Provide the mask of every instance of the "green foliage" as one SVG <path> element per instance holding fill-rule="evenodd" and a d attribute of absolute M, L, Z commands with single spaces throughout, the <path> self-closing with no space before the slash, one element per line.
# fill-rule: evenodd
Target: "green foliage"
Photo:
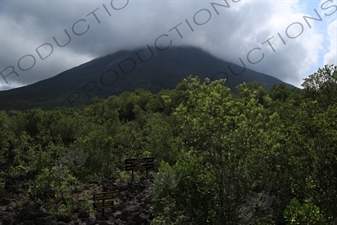
<path fill-rule="evenodd" d="M 0 171 L 0 189 L 5 187 L 5 183 L 6 181 L 5 176 L 5 172 L 4 171 Z"/>
<path fill-rule="evenodd" d="M 74 148 L 76 149 L 68 149 L 68 151 L 63 153 L 60 155 L 60 159 L 61 163 L 62 163 L 74 173 L 76 173 L 78 169 L 84 165 L 89 155 L 82 149 Z"/>
<path fill-rule="evenodd" d="M 181 125 L 182 138 L 185 142 L 186 151 L 191 151 L 201 156 L 200 165 L 203 171 L 208 171 L 209 175 L 215 177 L 214 188 L 212 192 L 214 196 L 214 205 L 207 210 L 214 210 L 215 216 L 213 224 L 220 224 L 224 221 L 237 224 L 240 220 L 239 212 L 241 202 L 244 201 L 245 194 L 257 189 L 269 190 L 272 186 L 270 182 L 275 176 L 273 163 L 269 160 L 273 153 L 279 149 L 275 143 L 274 138 L 279 134 L 278 130 L 272 131 L 279 121 L 277 115 L 269 116 L 268 111 L 264 109 L 265 101 L 263 94 L 267 90 L 244 84 L 237 88 L 241 98 L 235 97 L 225 85 L 223 80 L 211 82 L 207 80 L 202 84 L 197 78 L 188 78 L 188 100 L 179 106 L 174 113 Z"/>
<path fill-rule="evenodd" d="M 143 131 L 146 136 L 146 143 L 147 141 L 146 148 L 148 152 L 160 162 L 161 161 L 167 162 L 172 165 L 176 162 L 176 156 L 181 148 L 181 144 L 180 139 L 174 136 L 173 131 L 168 121 L 167 122 L 167 117 L 161 114 L 157 113 L 148 118 Z"/>
<path fill-rule="evenodd" d="M 331 65 L 325 65 L 323 68 L 319 68 L 317 72 L 304 79 L 303 85 L 306 96 L 312 99 L 317 100 L 322 105 L 326 107 L 331 104 L 336 103 L 337 85 L 337 66 Z"/>
<path fill-rule="evenodd" d="M 102 131 L 98 130 L 92 132 L 83 139 L 79 145 L 83 150 L 83 154 L 85 154 L 86 160 L 82 171 L 82 175 L 89 176 L 97 176 L 95 175 L 102 176 L 104 175 L 109 176 L 115 176 L 119 168 L 116 167 L 121 160 L 122 156 L 118 151 L 119 150 L 114 148 L 114 139 Z"/>
<path fill-rule="evenodd" d="M 39 149 L 40 147 L 39 145 L 35 146 L 31 144 L 32 140 L 32 138 L 24 132 L 22 132 L 20 136 L 16 141 L 15 146 L 17 147 L 12 150 L 14 156 L 10 166 L 9 165 L 8 171 L 9 175 L 15 178 L 21 178 L 25 176 L 29 173 L 34 171 L 35 170 L 34 166 L 32 162 L 35 162 L 36 158 L 36 153 L 35 148 Z"/>
<path fill-rule="evenodd" d="M 36 178 L 35 180 L 30 182 L 28 192 L 31 200 L 33 200 L 36 204 L 41 206 L 45 204 L 49 199 L 54 197 L 55 194 L 51 184 L 53 180 L 53 177 L 51 172 L 48 168 L 44 168 Z"/>
<path fill-rule="evenodd" d="M 67 214 L 72 214 L 75 206 L 73 192 L 75 188 L 79 183 L 76 177 L 73 176 L 68 168 L 60 162 L 56 162 L 58 163 L 50 169 L 46 168 L 39 173 L 34 180 L 29 183 L 29 187 L 28 192 L 31 199 L 43 209 L 47 211 L 58 213 L 62 213 L 67 212 Z"/>
<path fill-rule="evenodd" d="M 214 190 L 213 186 L 215 177 L 200 168 L 200 159 L 188 153 L 181 153 L 180 158 L 174 166 L 170 167 L 168 164 L 162 163 L 159 173 L 155 180 L 155 193 L 154 214 L 165 224 L 211 224 L 214 214 L 212 208 L 214 201 L 211 196 Z"/>
<path fill-rule="evenodd" d="M 29 192 L 29 200 L 35 201 L 45 211 L 70 214 L 80 202 L 86 210 L 91 210 L 88 196 L 83 193 L 76 199 L 73 193 L 91 179 L 101 181 L 104 176 L 115 177 L 119 183 L 131 180 L 129 172 L 124 171 L 124 158 L 155 156 L 155 197 L 153 211 L 155 216 L 153 224 L 305 224 L 335 224 L 337 216 L 337 134 L 336 67 L 327 65 L 305 80 L 303 84 L 304 90 L 290 89 L 283 85 L 275 85 L 269 90 L 257 83 L 243 83 L 237 87 L 237 93 L 233 94 L 223 80 L 201 82 L 197 77 L 185 78 L 174 90 L 161 90 L 157 95 L 141 89 L 134 92 L 126 92 L 119 96 L 111 96 L 107 99 L 94 99 L 94 103 L 84 107 L 62 108 L 50 110 L 35 109 L 24 111 L 0 111 L 0 186 L 8 190 L 14 182 Z M 142 173 L 135 172 L 135 176 L 138 180 Z"/>
<path fill-rule="evenodd" d="M 6 112 L 0 111 L 0 165 L 4 164 L 5 163 L 8 156 L 9 140 L 11 140 L 13 138 L 13 134 L 10 130 L 10 119 Z"/>
<path fill-rule="evenodd" d="M 319 207 L 316 206 L 311 203 L 310 202 L 301 204 L 296 198 L 295 198 L 291 200 L 291 201 L 284 212 L 284 216 L 287 220 L 289 225 L 303 225 L 307 224 L 324 225 L 326 224 L 324 217 L 320 212 Z"/>

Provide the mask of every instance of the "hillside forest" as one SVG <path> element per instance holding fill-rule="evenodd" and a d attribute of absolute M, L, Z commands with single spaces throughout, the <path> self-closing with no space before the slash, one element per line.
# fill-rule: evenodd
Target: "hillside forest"
<path fill-rule="evenodd" d="M 153 183 L 152 224 L 290 224 L 337 224 L 337 66 L 327 65 L 303 80 L 302 89 L 289 88 L 282 84 L 275 85 L 269 89 L 255 82 L 238 85 L 234 94 L 226 85 L 224 80 L 204 80 L 191 76 L 182 80 L 173 90 L 162 90 L 157 94 L 141 89 L 105 99 L 93 98 L 91 105 L 47 110 L 36 108 L 23 111 L 14 110 L 0 111 L 0 188 L 10 194 L 14 187 L 22 189 L 22 202 L 16 207 L 22 207 L 30 201 L 46 212 L 70 215 L 81 201 L 83 210 L 93 212 L 90 196 L 73 196 L 74 192 L 88 182 L 101 180 L 105 177 L 113 177 L 118 182 L 130 181 L 131 173 L 123 170 L 125 158 L 155 157 L 155 169 L 149 173 Z M 142 174 L 136 171 L 134 180 L 139 180 Z"/>

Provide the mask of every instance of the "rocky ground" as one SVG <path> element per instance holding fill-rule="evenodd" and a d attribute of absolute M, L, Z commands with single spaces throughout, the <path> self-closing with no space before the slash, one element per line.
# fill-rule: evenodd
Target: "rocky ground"
<path fill-rule="evenodd" d="M 117 183 L 111 179 L 106 179 L 99 183 L 92 183 L 88 184 L 91 194 L 95 192 L 115 192 L 115 202 L 118 202 L 112 208 L 106 209 L 103 217 L 99 209 L 96 214 L 90 214 L 87 212 L 76 208 L 74 215 L 61 215 L 51 214 L 44 212 L 31 202 L 26 203 L 23 207 L 19 207 L 21 199 L 23 198 L 23 193 L 20 193 L 20 190 L 14 190 L 15 194 L 9 193 L 5 189 L 0 189 L 0 225 L 36 225 L 64 225 L 68 224 L 75 225 L 114 225 L 112 224 L 121 225 L 148 225 L 153 218 L 150 212 L 153 196 L 153 181 L 145 179 L 135 182 Z"/>

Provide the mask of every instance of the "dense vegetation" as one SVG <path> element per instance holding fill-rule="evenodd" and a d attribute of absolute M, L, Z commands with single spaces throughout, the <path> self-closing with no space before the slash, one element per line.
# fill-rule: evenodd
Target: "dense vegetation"
<path fill-rule="evenodd" d="M 233 94 L 224 84 L 224 80 L 211 81 L 207 79 L 203 82 L 195 77 L 186 78 L 172 90 L 163 90 L 156 94 L 141 89 L 134 92 L 125 92 L 119 96 L 112 96 L 107 99 L 93 99 L 94 103 L 88 106 L 48 110 L 34 109 L 23 111 L 0 111 L 0 187 L 7 189 L 18 181 L 27 181 L 21 188 L 27 190 L 26 201 L 33 201 L 46 211 L 69 214 L 78 200 L 72 193 L 81 184 L 108 176 L 122 180 L 129 179 L 129 174 L 123 171 L 124 158 L 148 156 L 154 156 L 158 165 L 155 175 L 155 198 L 153 208 L 154 217 L 153 224 L 337 224 L 337 67 L 327 65 L 304 80 L 303 89 L 291 89 L 281 84 L 268 89 L 256 83 L 245 83 L 237 86 L 237 94 Z"/>

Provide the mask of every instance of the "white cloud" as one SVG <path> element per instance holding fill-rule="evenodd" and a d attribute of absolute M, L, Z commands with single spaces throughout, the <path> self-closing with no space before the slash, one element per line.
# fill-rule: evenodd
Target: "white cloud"
<path fill-rule="evenodd" d="M 258 1 L 250 0 L 235 2 L 228 0 L 229 8 L 217 6 L 218 16 L 210 2 L 225 4 L 225 1 L 216 0 L 210 1 L 130 1 L 122 10 L 114 10 L 111 6 L 111 1 L 73 1 L 66 2 L 46 1 L 6 2 L 4 9 L 0 12 L 1 38 L 0 72 L 8 66 L 17 67 L 18 59 L 27 54 L 32 54 L 37 59 L 33 69 L 25 72 L 20 70 L 20 78 L 12 74 L 8 78 L 10 85 L 27 84 L 50 77 L 99 56 L 108 54 L 123 49 L 131 49 L 137 47 L 144 47 L 148 44 L 153 45 L 156 38 L 163 34 L 168 34 L 174 45 L 191 45 L 201 47 L 216 56 L 240 65 L 239 57 L 243 59 L 248 67 L 257 71 L 272 75 L 292 84 L 299 85 L 301 80 L 301 74 L 318 61 L 317 57 L 322 48 L 323 34 L 319 33 L 318 28 L 333 16 L 327 17 L 323 13 L 332 13 L 331 9 L 326 11 L 318 10 L 323 18 L 323 22 L 310 20 L 312 28 L 309 28 L 303 18 L 304 10 L 298 0 L 290 1 L 274 1 L 270 0 Z M 55 47 L 51 56 L 44 60 L 39 59 L 35 49 L 45 43 L 50 43 Z M 252 55 L 252 60 L 257 59 L 264 53 L 264 58 L 260 63 L 254 64 L 247 63 L 247 53 L 258 46 L 262 51 L 255 51 Z M 67 29 L 71 36 L 71 42 L 66 47 L 59 47 L 54 43 L 53 36 L 62 42 L 68 41 L 63 29 Z M 90 25 L 88 32 L 82 35 L 73 35 L 72 30 L 73 23 L 81 19 L 87 20 L 78 23 L 78 32 L 83 31 Z M 287 37 L 286 30 L 293 22 L 298 22 L 303 25 L 303 34 L 299 25 L 292 25 L 288 30 L 288 35 L 301 34 L 296 38 L 292 39 Z M 194 16 L 199 21 L 206 21 L 208 17 L 207 10 L 212 13 L 206 25 L 196 25 L 193 21 Z M 115 7 L 121 7 L 125 5 L 127 0 L 113 1 Z M 331 45 L 327 60 L 333 57 L 336 47 Z M 178 27 L 184 38 L 179 37 L 178 33 L 172 29 L 181 23 Z M 260 45 L 272 37 L 270 41 L 274 48 L 275 53 L 267 43 Z M 185 19 L 189 21 L 194 29 L 193 33 L 186 23 Z M 6 84 L 0 75 L 0 88 Z M 329 36 L 333 35 L 333 28 L 329 25 Z M 284 38 L 286 46 L 279 37 L 278 32 Z M 103 4 L 108 8 L 109 13 L 104 9 Z M 164 44 L 169 39 L 163 39 Z M 309 16 L 316 17 L 315 13 Z M 96 20 L 94 13 L 100 21 Z"/>
<path fill-rule="evenodd" d="M 324 64 L 332 64 L 337 65 L 337 20 L 334 20 L 333 22 L 329 24 L 327 31 L 328 38 L 330 43 L 328 53 L 327 52 L 324 56 Z"/>

